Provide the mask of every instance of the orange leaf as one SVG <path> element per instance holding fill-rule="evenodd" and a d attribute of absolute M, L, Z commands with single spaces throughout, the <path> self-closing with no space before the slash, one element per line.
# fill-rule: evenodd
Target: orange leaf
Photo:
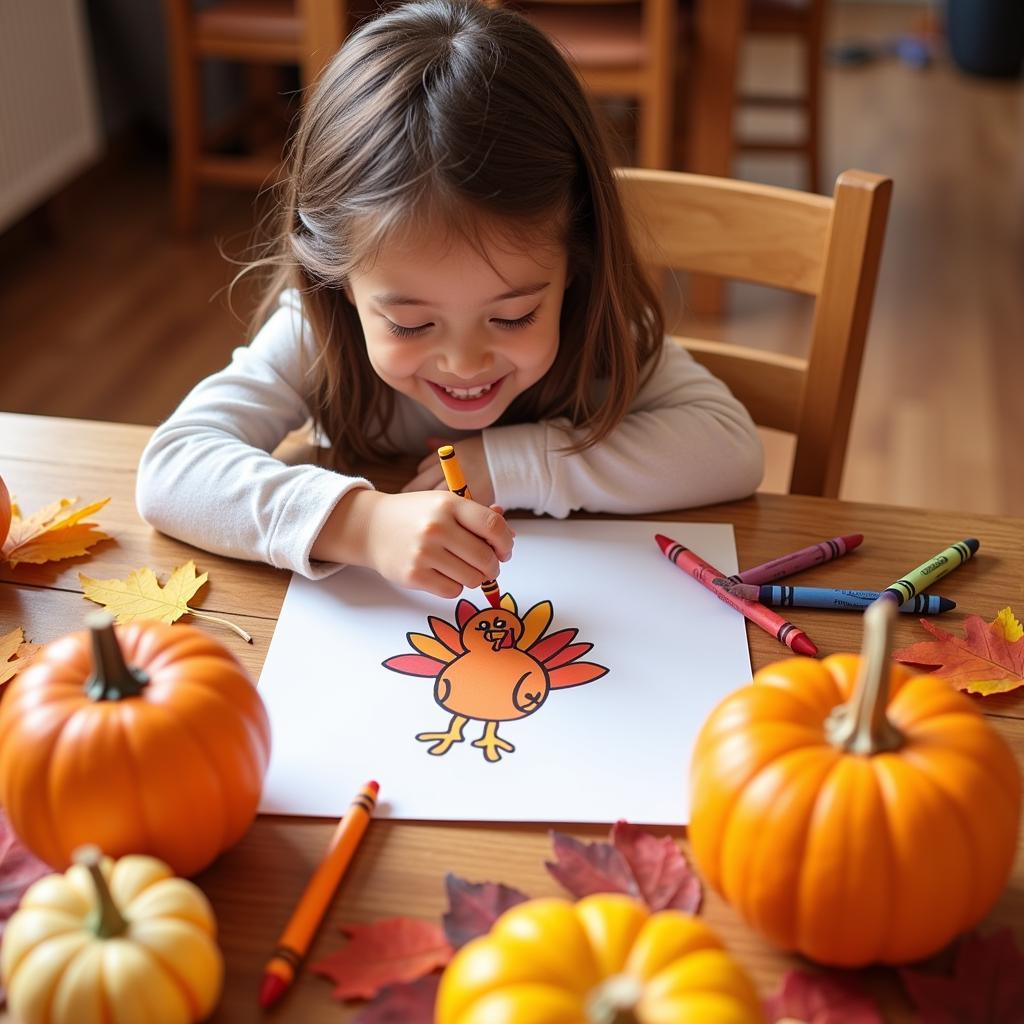
<path fill-rule="evenodd" d="M 1010 691 L 1024 684 L 1024 638 L 1010 639 L 1017 633 L 1008 625 L 1016 621 L 1009 609 L 1004 609 L 993 623 L 986 623 L 977 615 L 968 616 L 965 622 L 965 637 L 961 638 L 946 632 L 924 619 L 920 623 L 938 640 L 920 642 L 893 653 L 894 660 L 932 668 L 932 674 L 946 678 L 958 689 L 983 695 Z"/>
<path fill-rule="evenodd" d="M 351 938 L 346 946 L 313 966 L 312 970 L 330 979 L 335 985 L 334 996 L 339 999 L 373 998 L 383 987 L 400 982 L 413 981 L 448 963 L 454 953 L 442 929 L 435 923 L 409 917 L 392 917 L 364 926 L 348 926 L 341 930 Z"/>
<path fill-rule="evenodd" d="M 23 628 L 19 627 L 0 637 L 0 688 L 31 662 L 41 645 L 25 643 Z"/>
<path fill-rule="evenodd" d="M 108 535 L 99 531 L 95 523 L 80 522 L 106 505 L 110 499 L 106 498 L 74 511 L 67 512 L 79 500 L 61 498 L 26 518 L 22 518 L 19 506 L 12 503 L 12 516 L 8 535 L 0 553 L 12 568 L 22 562 L 36 564 L 85 554 L 90 547 L 101 540 L 110 539 Z"/>

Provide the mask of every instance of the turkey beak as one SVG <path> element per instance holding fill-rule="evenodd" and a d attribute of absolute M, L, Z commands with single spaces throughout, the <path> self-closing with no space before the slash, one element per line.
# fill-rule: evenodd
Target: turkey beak
<path fill-rule="evenodd" d="M 509 648 L 513 647 L 513 633 L 511 629 L 505 631 L 500 644 L 500 648 Z"/>

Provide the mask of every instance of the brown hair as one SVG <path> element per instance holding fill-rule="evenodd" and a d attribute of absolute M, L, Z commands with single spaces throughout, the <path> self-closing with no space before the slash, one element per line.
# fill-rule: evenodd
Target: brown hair
<path fill-rule="evenodd" d="M 365 24 L 349 37 L 308 98 L 293 145 L 280 227 L 272 255 L 252 265 L 273 267 L 273 277 L 256 319 L 262 323 L 285 288 L 298 289 L 317 353 L 308 397 L 317 427 L 331 443 L 338 467 L 390 454 L 385 438 L 394 408 L 394 393 L 375 374 L 369 362 L 360 321 L 343 288 L 350 272 L 372 260 L 381 244 L 428 211 L 470 238 L 482 222 L 502 224 L 523 239 L 543 224 L 563 224 L 570 280 L 563 302 L 558 353 L 548 374 L 514 401 L 499 422 L 512 424 L 563 415 L 583 432 L 577 451 L 602 440 L 625 416 L 662 343 L 664 315 L 635 256 L 610 165 L 606 143 L 572 69 L 546 36 L 513 11 L 474 0 L 421 0 L 397 8 Z M 593 384 L 601 377 L 610 383 L 603 397 L 597 397 Z"/>

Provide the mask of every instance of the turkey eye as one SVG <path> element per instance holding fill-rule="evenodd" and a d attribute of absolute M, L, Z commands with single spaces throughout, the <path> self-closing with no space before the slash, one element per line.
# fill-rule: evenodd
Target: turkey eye
<path fill-rule="evenodd" d="M 476 629 L 479 631 L 485 631 L 490 629 L 490 625 L 488 621 L 483 620 L 477 624 Z"/>
<path fill-rule="evenodd" d="M 494 624 L 495 628 L 501 628 L 505 627 L 506 623 L 503 619 L 498 618 L 494 620 Z"/>

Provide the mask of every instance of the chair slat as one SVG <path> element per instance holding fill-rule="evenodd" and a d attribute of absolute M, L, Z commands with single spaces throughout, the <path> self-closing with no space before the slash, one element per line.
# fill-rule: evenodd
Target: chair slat
<path fill-rule="evenodd" d="M 715 341 L 685 337 L 673 337 L 673 341 L 683 345 L 695 359 L 726 384 L 735 397 L 747 408 L 755 422 L 763 426 L 791 433 L 797 430 L 807 362 L 799 358 Z"/>
<path fill-rule="evenodd" d="M 820 289 L 832 199 L 786 189 L 694 175 L 636 169 L 618 172 L 620 184 L 641 257 L 652 264 L 778 287 L 813 295 Z M 644 226 L 657 225 L 656 239 Z"/>

